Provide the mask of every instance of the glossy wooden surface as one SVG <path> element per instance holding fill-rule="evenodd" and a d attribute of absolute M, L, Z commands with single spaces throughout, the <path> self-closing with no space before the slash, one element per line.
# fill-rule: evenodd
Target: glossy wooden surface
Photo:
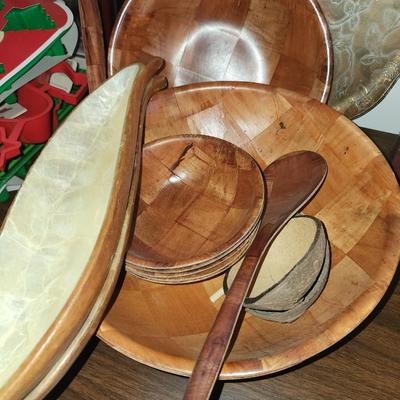
<path fill-rule="evenodd" d="M 265 195 L 268 199 L 257 235 L 246 253 L 242 263 L 223 302 L 197 359 L 185 393 L 184 399 L 209 399 L 213 388 L 228 352 L 234 333 L 240 330 L 241 322 L 238 322 L 246 295 L 250 292 L 257 273 L 263 261 L 263 257 L 274 239 L 290 219 L 294 215 L 302 209 L 306 203 L 310 201 L 322 185 L 327 173 L 327 165 L 325 161 L 319 154 L 312 152 L 299 151 L 286 154 L 273 162 L 263 171 L 264 179 L 266 184 Z"/>
<path fill-rule="evenodd" d="M 101 16 L 102 23 L 103 27 L 103 33 L 105 45 L 107 49 L 111 35 L 116 17 L 124 1 L 122 0 L 97 0 Z"/>
<path fill-rule="evenodd" d="M 159 56 L 166 60 L 166 73 L 171 87 L 196 82 L 223 80 L 230 81 L 246 81 L 270 84 L 274 86 L 293 90 L 325 102 L 329 94 L 332 71 L 332 53 L 330 39 L 326 22 L 316 0 L 272 0 L 268 1 L 248 0 L 243 1 L 229 0 L 220 1 L 208 0 L 157 1 L 137 0 L 126 0 L 115 26 L 110 45 L 108 64 L 109 72 L 112 74 L 123 66 L 138 60 L 145 60 L 150 56 Z"/>
<path fill-rule="evenodd" d="M 296 322 L 284 325 L 270 322 L 246 315 L 240 333 L 220 376 L 225 380 L 268 374 L 293 366 L 331 346 L 349 333 L 365 319 L 383 296 L 392 278 L 399 259 L 399 189 L 393 173 L 381 153 L 364 133 L 344 117 L 328 107 L 296 94 L 255 84 L 211 83 L 183 88 L 169 89 L 154 96 L 148 107 L 145 138 L 149 141 L 178 132 L 212 134 L 232 142 L 249 151 L 263 168 L 278 157 L 290 151 L 309 150 L 318 152 L 327 160 L 329 172 L 324 186 L 303 212 L 320 218 L 326 226 L 332 250 L 332 269 L 325 289 L 315 304 Z M 222 278 L 218 277 L 201 283 L 175 286 L 157 285 L 126 276 L 116 299 L 98 332 L 102 340 L 134 359 L 161 369 L 189 376 L 196 358 L 220 306 L 220 301 L 212 302 L 209 297 L 222 288 Z"/>
<path fill-rule="evenodd" d="M 141 267 L 143 274 L 149 271 L 149 280 L 155 268 L 161 275 L 164 270 L 167 277 L 170 268 L 180 272 L 186 267 L 186 271 L 196 270 L 201 266 L 206 267 L 240 245 L 254 229 L 260 219 L 264 204 L 264 183 L 260 169 L 250 155 L 227 141 L 212 137 L 185 135 L 179 135 L 155 141 L 146 145 L 143 152 L 143 165 L 137 216 L 126 262 Z"/>
<path fill-rule="evenodd" d="M 387 400 L 396 398 L 400 389 L 398 374 L 400 367 L 400 351 L 399 347 L 400 335 L 398 316 L 400 312 L 400 285 L 395 291 L 391 290 L 391 295 L 365 323 L 346 340 L 339 343 L 328 351 L 310 361 L 290 370 L 263 378 L 234 381 L 219 382 L 214 399 L 225 400 L 258 400 L 262 399 L 279 400 L 314 400 L 355 399 L 370 400 L 383 399 Z M 136 362 L 115 351 L 103 343 L 93 341 L 73 368 L 57 388 L 46 400 L 84 400 L 91 399 L 146 400 L 150 399 L 167 400 L 181 400 L 187 382 L 187 378 L 163 372 Z"/>
<path fill-rule="evenodd" d="M 248 237 L 238 246 L 222 257 L 214 261 L 209 265 L 195 266 L 193 270 L 179 271 L 174 271 L 169 269 L 166 271 L 147 270 L 141 269 L 137 266 L 125 262 L 125 270 L 129 273 L 141 278 L 152 282 L 168 284 L 182 284 L 203 281 L 221 273 L 241 260 L 256 235 L 259 226 L 259 222 Z"/>
<path fill-rule="evenodd" d="M 390 164 L 395 173 L 397 177 L 398 181 L 400 181 L 400 135 L 395 134 L 376 130 L 367 128 L 360 128 L 373 140 L 381 150 Z"/>
<path fill-rule="evenodd" d="M 85 51 L 85 55 L 87 67 L 87 73 L 89 89 L 91 91 L 95 90 L 106 78 L 106 58 L 103 34 L 102 25 L 102 19 L 100 14 L 99 5 L 97 0 L 78 0 L 80 21 L 81 33 Z"/>
<path fill-rule="evenodd" d="M 175 133 L 212 134 L 232 142 L 249 151 L 263 168 L 278 157 L 290 151 L 311 150 L 319 153 L 327 160 L 329 173 L 323 188 L 306 208 L 305 213 L 317 216 L 326 226 L 332 249 L 332 268 L 326 288 L 316 303 L 296 322 L 284 326 L 246 315 L 240 333 L 222 372 L 222 379 L 233 379 L 266 374 L 290 367 L 324 350 L 351 332 L 373 309 L 382 297 L 392 278 L 399 259 L 399 189 L 393 173 L 380 152 L 362 132 L 347 119 L 328 107 L 296 94 L 255 84 L 212 83 L 172 89 L 157 94 L 149 104 L 145 139 L 149 141 Z M 97 333 L 102 339 L 125 354 L 147 364 L 180 374 L 189 375 L 206 335 L 210 328 L 221 303 L 210 301 L 210 296 L 222 287 L 222 277 L 196 284 L 173 286 L 157 285 L 126 276 L 119 295 Z"/>
<path fill-rule="evenodd" d="M 265 398 L 276 400 L 360 399 L 364 400 L 395 399 L 400 389 L 400 383 L 398 378 L 400 367 L 400 333 L 398 316 L 400 312 L 400 288 L 398 284 L 399 272 L 376 310 L 351 334 L 323 353 L 292 369 L 262 378 L 234 381 L 219 382 L 215 398 L 223 400 L 259 400 Z M 93 339 L 85 348 L 79 358 L 46 400 L 108 399 L 129 400 L 146 400 L 150 399 L 171 400 L 181 399 L 187 382 L 187 378 L 163 372 L 137 362 L 116 351 L 100 341 Z M 389 157 L 397 136 L 381 133 L 372 136 L 383 153 Z M 0 202 L 0 222 L 4 217 L 4 213 L 9 204 Z"/>

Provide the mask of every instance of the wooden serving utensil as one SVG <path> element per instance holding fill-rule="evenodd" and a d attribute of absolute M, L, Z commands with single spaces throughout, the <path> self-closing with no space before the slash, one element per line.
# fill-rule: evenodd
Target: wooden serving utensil
<path fill-rule="evenodd" d="M 266 185 L 265 188 L 267 200 L 260 228 L 255 239 L 247 252 L 243 262 L 221 307 L 199 355 L 185 393 L 184 399 L 208 399 L 224 362 L 242 307 L 245 298 L 251 287 L 257 272 L 270 245 L 275 237 L 292 216 L 297 212 L 311 199 L 321 186 L 327 174 L 327 165 L 324 159 L 319 154 L 308 151 L 301 151 L 291 153 L 281 157 L 268 166 L 263 172 Z"/>

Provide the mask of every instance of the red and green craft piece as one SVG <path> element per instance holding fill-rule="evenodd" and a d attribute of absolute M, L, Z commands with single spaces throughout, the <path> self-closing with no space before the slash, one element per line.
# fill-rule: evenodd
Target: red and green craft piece
<path fill-rule="evenodd" d="M 3 8 L 0 2 L 0 93 L 10 89 L 13 83 L 26 73 L 39 61 L 46 55 L 53 56 L 65 54 L 65 50 L 60 38 L 71 26 L 73 22 L 73 15 L 66 6 L 50 0 L 2 0 Z"/>
<path fill-rule="evenodd" d="M 22 143 L 18 139 L 18 132 L 16 131 L 15 133 L 8 136 L 6 132 L 5 128 L 0 126 L 0 171 L 4 171 L 7 161 L 19 155 L 20 154 L 20 150 Z"/>
<path fill-rule="evenodd" d="M 19 150 L 22 154 L 7 161 L 4 170 L 0 170 L 0 202 L 5 202 L 9 200 L 10 195 L 6 188 L 8 181 L 14 176 L 24 179 L 28 171 L 29 167 L 45 145 L 46 144 L 22 144 Z M 58 102 L 56 115 L 57 119 L 57 124 L 62 122 L 70 113 L 73 109 L 74 105 Z"/>

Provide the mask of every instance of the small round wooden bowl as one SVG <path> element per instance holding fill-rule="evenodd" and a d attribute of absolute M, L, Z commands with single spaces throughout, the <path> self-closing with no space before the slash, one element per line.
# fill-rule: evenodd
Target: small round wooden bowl
<path fill-rule="evenodd" d="M 324 263 L 327 243 L 327 239 L 322 222 L 313 216 L 300 216 L 293 217 L 274 240 L 257 274 L 257 278 L 250 293 L 244 301 L 244 306 L 253 309 L 283 311 L 293 307 L 306 295 L 316 282 Z M 225 274 L 224 283 L 224 292 L 228 291 L 242 263 L 240 260 Z"/>
<path fill-rule="evenodd" d="M 368 316 L 382 298 L 392 279 L 399 261 L 400 223 L 400 198 L 399 187 L 393 172 L 381 153 L 362 131 L 344 116 L 325 105 L 292 92 L 249 83 L 226 83 L 216 82 L 169 89 L 154 96 L 148 106 L 145 139 L 149 141 L 180 132 L 213 135 L 223 138 L 247 150 L 263 168 L 277 158 L 291 151 L 302 150 L 316 151 L 324 157 L 328 165 L 328 175 L 321 189 L 302 212 L 320 219 L 326 227 L 331 249 L 331 268 L 325 288 L 315 303 L 296 321 L 286 324 L 268 321 L 246 314 L 232 349 L 222 369 L 221 379 L 236 379 L 265 375 L 291 367 L 330 347 L 352 331 Z M 99 329 L 98 334 L 101 339 L 126 355 L 145 364 L 178 374 L 190 375 L 197 357 L 219 309 L 222 299 L 215 301 L 214 293 L 221 289 L 223 277 L 219 276 L 206 281 L 185 285 L 159 285 L 126 275 L 120 291 Z"/>
<path fill-rule="evenodd" d="M 213 137 L 198 135 L 180 135 L 157 140 L 144 146 L 142 174 L 140 186 L 140 197 L 134 233 L 126 258 L 129 264 L 141 267 L 145 270 L 164 270 L 167 274 L 169 268 L 195 268 L 199 266 L 208 267 L 223 256 L 233 251 L 248 238 L 260 219 L 264 205 L 264 183 L 261 171 L 254 159 L 246 152 L 229 142 Z"/>

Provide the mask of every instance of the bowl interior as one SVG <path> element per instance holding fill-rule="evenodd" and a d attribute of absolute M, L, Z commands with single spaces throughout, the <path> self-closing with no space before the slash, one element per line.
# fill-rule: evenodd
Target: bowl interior
<path fill-rule="evenodd" d="M 110 42 L 109 69 L 112 73 L 122 67 L 140 59 L 145 60 L 150 56 L 159 56 L 166 61 L 165 73 L 171 87 L 197 82 L 216 81 L 245 81 L 270 84 L 276 87 L 283 87 L 325 102 L 328 98 L 332 74 L 332 55 L 331 42 L 325 19 L 316 0 L 272 0 L 268 1 L 252 0 L 228 3 L 221 7 L 219 3 L 213 0 L 168 2 L 168 7 L 164 0 L 135 0 L 126 5 L 121 12 Z"/>
<path fill-rule="evenodd" d="M 348 119 L 321 103 L 291 92 L 255 84 L 218 82 L 170 89 L 156 95 L 149 104 L 146 126 L 146 140 L 152 140 L 178 132 L 213 135 L 226 139 L 248 151 L 263 168 L 277 158 L 290 151 L 309 150 L 318 152 L 327 160 L 328 175 L 322 188 L 302 212 L 320 218 L 326 227 L 332 254 L 331 269 L 326 286 L 318 300 L 296 322 L 285 324 L 267 321 L 246 314 L 238 336 L 222 371 L 221 379 L 232 379 L 263 375 L 290 367 L 318 353 L 337 342 L 362 322 L 382 298 L 395 272 L 399 258 L 400 222 L 399 214 L 400 198 L 398 185 L 391 169 L 375 145 Z M 103 340 L 132 358 L 154 367 L 184 375 L 190 374 L 197 356 L 219 308 L 221 300 L 213 295 L 222 288 L 222 276 L 195 284 L 170 286 L 153 284 L 130 276 L 126 276 L 119 294 L 97 333 Z"/>
<path fill-rule="evenodd" d="M 130 263 L 147 268 L 175 268 L 208 263 L 240 245 L 248 236 L 260 219 L 264 203 L 264 185 L 261 171 L 252 157 L 240 148 L 226 141 L 217 138 L 199 135 L 181 135 L 161 139 L 147 144 L 143 151 L 143 165 L 140 189 L 140 199 L 132 243 L 130 244 L 127 259 Z"/>

